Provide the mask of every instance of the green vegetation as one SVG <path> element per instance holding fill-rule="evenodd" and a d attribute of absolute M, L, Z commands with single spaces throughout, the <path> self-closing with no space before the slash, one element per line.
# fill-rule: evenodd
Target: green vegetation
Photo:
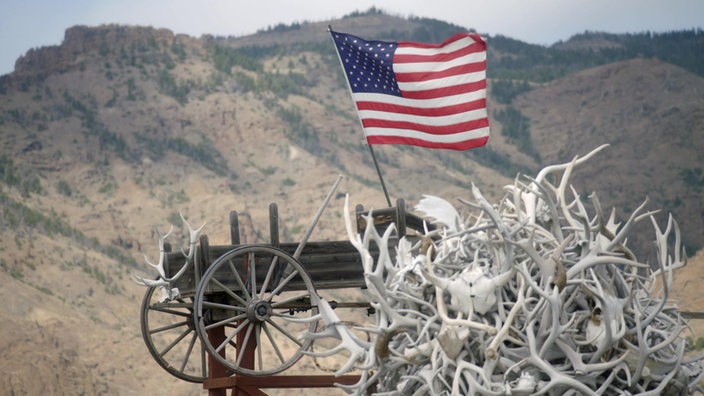
<path fill-rule="evenodd" d="M 170 224 L 179 224 L 182 222 L 180 213 L 178 212 L 173 212 L 168 216 L 167 220 L 169 223 Z"/>
<path fill-rule="evenodd" d="M 246 74 L 242 72 L 235 72 L 233 77 L 238 84 L 238 89 L 244 92 L 248 92 L 256 90 L 256 83 L 255 79 Z"/>
<path fill-rule="evenodd" d="M 488 54 L 488 77 L 498 79 L 514 79 L 538 82 L 545 82 L 587 68 L 635 58 L 655 58 L 684 68 L 700 76 L 704 76 L 704 63 L 702 63 L 700 54 L 704 51 L 704 32 L 701 28 L 688 30 L 660 33 L 645 32 L 633 34 L 613 34 L 588 32 L 572 37 L 570 41 L 606 40 L 614 45 L 596 49 L 565 49 L 559 46 L 546 47 L 529 44 L 500 35 L 490 38 L 490 50 Z M 511 56 L 496 57 L 496 53 L 511 54 Z"/>
<path fill-rule="evenodd" d="M 491 97 L 498 102 L 504 104 L 510 104 L 516 96 L 517 96 L 532 89 L 526 81 L 516 81 L 503 79 L 492 82 L 491 87 Z"/>
<path fill-rule="evenodd" d="M 81 258 L 72 260 L 74 261 L 69 263 L 68 267 L 74 266 L 78 267 L 85 273 L 104 286 L 107 293 L 114 295 L 120 294 L 124 288 L 120 287 L 113 277 L 104 271 L 97 265 L 91 265 L 85 253 Z"/>
<path fill-rule="evenodd" d="M 137 137 L 152 159 L 157 161 L 165 155 L 168 150 L 185 156 L 209 170 L 220 176 L 229 176 L 236 179 L 236 174 L 229 171 L 227 161 L 208 138 L 204 136 L 199 144 L 193 144 L 182 138 L 169 138 L 162 140 L 156 139 L 146 134 L 139 134 Z"/>
<path fill-rule="evenodd" d="M 16 169 L 13 160 L 4 154 L 0 154 L 0 182 L 12 188 L 15 188 L 19 190 L 23 197 L 27 197 L 33 194 L 37 194 L 44 195 L 45 191 L 38 176 L 32 171 L 24 173 Z"/>
<path fill-rule="evenodd" d="M 64 180 L 59 180 L 56 184 L 56 190 L 62 195 L 66 197 L 70 197 L 72 194 L 72 190 L 70 184 Z"/>
<path fill-rule="evenodd" d="M 257 80 L 257 87 L 258 91 L 268 91 L 272 92 L 278 97 L 285 100 L 290 94 L 301 95 L 305 95 L 307 91 L 312 85 L 304 74 L 298 73 L 289 73 L 285 74 L 271 73 L 263 73 Z"/>
<path fill-rule="evenodd" d="M 304 121 L 299 108 L 294 107 L 290 110 L 278 106 L 276 113 L 278 117 L 279 117 L 288 124 L 288 128 L 285 132 L 285 135 L 293 142 L 297 144 L 312 154 L 317 156 L 321 156 L 324 154 L 324 150 L 320 143 L 319 139 L 315 130 L 312 126 Z"/>
<path fill-rule="evenodd" d="M 188 82 L 177 82 L 168 70 L 161 69 L 158 74 L 157 79 L 159 90 L 164 94 L 172 97 L 178 101 L 182 106 L 188 102 L 188 95 L 192 88 L 192 84 Z"/>
<path fill-rule="evenodd" d="M 478 162 L 499 172 L 505 176 L 513 178 L 518 174 L 533 174 L 534 170 L 518 165 L 511 161 L 510 157 L 498 152 L 487 146 L 485 146 L 480 150 L 470 150 L 468 153 L 468 157 Z"/>
<path fill-rule="evenodd" d="M 503 134 L 509 141 L 517 146 L 520 151 L 540 161 L 539 155 L 532 143 L 529 127 L 530 121 L 527 117 L 522 114 L 519 110 L 512 106 L 507 106 L 505 110 L 494 112 L 494 116 L 502 125 L 502 130 Z"/>
<path fill-rule="evenodd" d="M 131 150 L 126 141 L 120 136 L 108 129 L 106 125 L 99 121 L 97 114 L 97 104 L 95 98 L 89 96 L 85 102 L 73 97 L 68 91 L 64 91 L 64 98 L 70 112 L 75 111 L 79 113 L 83 126 L 86 130 L 87 135 L 98 137 L 99 149 L 100 152 L 111 152 L 126 161 L 136 161 L 139 154 Z"/>
<path fill-rule="evenodd" d="M 80 231 L 74 228 L 59 215 L 53 211 L 46 213 L 35 210 L 13 199 L 6 194 L 0 191 L 0 206 L 2 210 L 0 218 L 0 224 L 3 228 L 16 229 L 24 228 L 31 229 L 49 236 L 60 235 L 71 239 L 79 245 L 101 253 L 125 265 L 133 267 L 138 267 L 137 263 L 132 257 L 116 247 L 102 245 L 95 239 L 89 238 Z"/>
<path fill-rule="evenodd" d="M 214 67 L 218 70 L 230 76 L 233 67 L 237 66 L 249 71 L 260 72 L 264 69 L 260 62 L 244 53 L 243 51 L 216 44 L 212 49 L 212 56 Z"/>
<path fill-rule="evenodd" d="M 683 179 L 684 183 L 690 188 L 698 192 L 704 191 L 704 171 L 700 168 L 688 168 L 680 171 L 680 174 Z"/>

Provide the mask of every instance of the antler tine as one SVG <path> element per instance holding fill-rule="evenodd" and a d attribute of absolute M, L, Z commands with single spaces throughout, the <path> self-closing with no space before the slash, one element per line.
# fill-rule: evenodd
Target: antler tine
<path fill-rule="evenodd" d="M 185 218 L 181 212 L 179 212 L 180 217 L 187 227 L 189 231 L 189 252 L 187 253 L 181 249 L 181 252 L 184 256 L 186 260 L 182 267 L 177 272 L 173 277 L 167 278 L 162 273 L 162 278 L 168 282 L 172 282 L 176 280 L 185 273 L 186 270 L 193 261 L 195 256 L 196 251 L 195 247 L 200 233 L 207 223 L 205 221 L 198 229 L 194 229 L 190 224 Z"/>
<path fill-rule="evenodd" d="M 153 264 L 149 259 L 145 253 L 144 255 L 145 261 L 151 266 L 157 269 L 158 272 L 162 279 L 165 279 L 164 262 L 166 253 L 165 248 L 165 241 L 171 234 L 173 230 L 173 226 L 171 226 L 169 230 L 165 235 L 161 233 L 158 228 L 155 230 L 158 236 L 159 254 L 159 260 L 158 264 Z"/>
<path fill-rule="evenodd" d="M 203 223 L 198 229 L 194 229 L 190 224 L 185 218 L 181 212 L 179 212 L 179 215 L 187 227 L 189 231 L 190 239 L 190 244 L 194 244 L 197 242 L 198 236 L 207 223 L 203 221 Z"/>
<path fill-rule="evenodd" d="M 326 327 L 303 334 L 308 340 L 336 339 L 330 348 L 303 353 L 313 356 L 330 356 L 342 351 L 348 354 L 337 376 L 358 368 L 361 372 L 359 381 L 343 388 L 351 394 L 367 394 L 374 383 L 379 394 L 477 395 L 580 394 L 691 394 L 704 372 L 704 355 L 688 362 L 684 357 L 684 345 L 680 333 L 686 322 L 673 306 L 666 306 L 673 271 L 686 261 L 677 223 L 671 218 L 659 228 L 652 213 L 641 204 L 622 225 L 615 221 L 615 210 L 605 214 L 595 193 L 591 193 L 591 207 L 568 182 L 576 167 L 607 146 L 602 146 L 582 157 L 578 156 L 567 163 L 546 168 L 528 182 L 516 180 L 498 204 L 490 203 L 473 184 L 471 201 L 460 199 L 468 214 L 451 210 L 433 212 L 454 214 L 434 231 L 392 240 L 393 223 L 382 233 L 368 216 L 364 232 L 355 229 L 347 195 L 343 215 L 348 238 L 360 255 L 367 295 L 374 310 L 374 325 L 349 328 L 320 296 L 311 296 L 320 311 L 309 320 L 325 322 Z M 656 272 L 625 247 L 627 236 L 645 217 L 650 217 L 656 230 L 657 264 Z M 654 296 L 641 279 L 661 280 L 665 288 L 664 296 Z M 356 328 L 374 339 L 365 341 L 350 331 Z M 427 218 L 440 218 L 424 210 Z M 396 247 L 395 261 L 390 255 Z"/>
<path fill-rule="evenodd" d="M 144 286 L 151 287 L 167 286 L 168 284 L 169 283 L 161 279 L 157 279 L 155 280 L 151 279 L 147 279 L 143 277 L 133 274 L 132 273 L 131 278 L 132 280 L 137 283 Z"/>

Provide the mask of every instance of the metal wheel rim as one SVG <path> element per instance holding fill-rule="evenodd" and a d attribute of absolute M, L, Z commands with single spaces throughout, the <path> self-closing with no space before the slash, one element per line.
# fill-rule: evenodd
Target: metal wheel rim
<path fill-rule="evenodd" d="M 236 373 L 253 376 L 273 375 L 289 368 L 303 356 L 304 351 L 309 350 L 312 343 L 311 339 L 298 340 L 298 334 L 288 330 L 280 323 L 297 326 L 298 331 L 315 332 L 316 322 L 313 318 L 318 312 L 317 307 L 309 306 L 310 318 L 289 316 L 281 313 L 295 305 L 294 298 L 309 298 L 317 293 L 309 275 L 300 262 L 283 250 L 267 245 L 250 245 L 236 248 L 217 259 L 208 269 L 201 280 L 194 299 L 194 320 L 197 333 L 209 355 L 226 368 Z M 243 333 L 244 340 L 253 340 L 257 346 L 254 355 L 254 368 L 244 367 L 236 340 L 239 333 Z M 262 288 L 262 284 L 270 284 L 275 276 L 276 263 L 282 265 L 291 273 L 273 290 Z M 228 272 L 244 292 L 239 295 L 221 283 L 215 275 L 224 271 Z M 248 271 L 242 276 L 236 268 L 234 259 L 247 255 L 255 265 L 253 273 Z M 267 259 L 262 271 L 267 274 L 262 282 L 257 281 L 257 256 L 272 256 L 271 262 Z M 219 327 L 225 332 L 223 341 L 214 346 L 209 339 L 208 331 Z M 220 318 L 216 321 L 209 317 L 209 310 L 214 307 L 232 312 L 225 318 Z M 298 290 L 288 295 L 285 288 L 292 278 L 305 285 L 305 290 Z M 261 308 L 261 301 L 266 301 L 272 312 L 256 319 L 252 309 Z M 215 288 L 230 301 L 226 303 L 209 301 L 210 295 Z M 294 344 L 296 349 L 294 353 L 284 352 L 281 343 Z M 268 357 L 261 351 L 265 349 L 274 351 L 276 358 Z M 251 284 L 255 284 L 255 294 L 246 288 Z M 229 350 L 224 359 L 221 355 L 223 349 Z"/>
<path fill-rule="evenodd" d="M 150 354 L 159 365 L 172 375 L 182 380 L 195 383 L 202 383 L 208 377 L 207 370 L 206 353 L 196 332 L 193 322 L 193 299 L 183 299 L 160 303 L 153 301 L 156 288 L 148 287 L 142 302 L 140 320 L 142 337 Z M 150 315 L 154 318 L 151 322 Z M 171 315 L 173 320 L 168 320 Z"/>

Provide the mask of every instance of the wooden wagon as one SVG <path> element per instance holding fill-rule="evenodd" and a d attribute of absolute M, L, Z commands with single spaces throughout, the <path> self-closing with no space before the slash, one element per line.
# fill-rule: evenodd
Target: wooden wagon
<path fill-rule="evenodd" d="M 162 301 L 154 288 L 148 288 L 141 307 L 141 330 L 148 350 L 159 365 L 176 377 L 191 382 L 203 382 L 209 378 L 218 378 L 236 374 L 247 376 L 268 376 L 284 371 L 298 361 L 311 346 L 312 340 L 298 337 L 305 331 L 315 332 L 318 322 L 312 319 L 318 312 L 312 298 L 322 289 L 366 288 L 361 256 L 349 241 L 335 241 L 290 243 L 280 242 L 278 207 L 272 203 L 269 208 L 269 244 L 241 244 L 237 211 L 229 215 L 231 245 L 209 245 L 207 236 L 201 236 L 193 264 L 170 286 L 178 289 L 179 297 Z M 357 231 L 362 233 L 369 218 L 380 231 L 392 223 L 396 223 L 397 239 L 406 235 L 406 228 L 421 231 L 424 225 L 422 219 L 406 211 L 404 200 L 398 200 L 396 206 L 368 212 L 359 204 L 356 209 Z M 181 269 L 185 260 L 183 252 L 167 252 L 165 256 L 164 268 L 167 279 Z M 362 301 L 344 302 L 329 301 L 333 308 L 364 308 L 371 310 L 369 302 Z M 372 249 L 372 255 L 378 255 L 380 251 Z"/>

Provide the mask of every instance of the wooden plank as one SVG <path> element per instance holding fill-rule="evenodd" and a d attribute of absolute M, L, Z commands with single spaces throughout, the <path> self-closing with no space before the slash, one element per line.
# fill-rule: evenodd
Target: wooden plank
<path fill-rule="evenodd" d="M 299 261 L 306 270 L 316 288 L 324 289 L 331 288 L 365 287 L 361 255 L 349 241 L 329 241 L 327 242 L 308 242 L 302 251 Z M 186 296 L 194 294 L 198 285 L 197 280 L 201 278 L 210 265 L 223 255 L 240 246 L 234 245 L 218 245 L 208 246 L 207 241 L 201 250 L 206 257 L 202 257 L 202 266 L 192 266 L 173 284 L 180 290 L 182 295 Z M 165 268 L 166 276 L 170 277 L 181 269 L 185 262 L 184 255 L 180 251 L 166 254 Z M 261 274 L 257 274 L 258 281 L 263 281 L 269 258 L 265 254 L 257 257 L 261 265 L 256 266 L 261 270 Z M 237 291 L 237 287 L 227 270 L 223 270 L 222 277 L 216 274 L 216 278 Z M 292 257 L 299 243 L 281 243 L 279 248 Z M 293 281 L 286 290 L 302 290 L 306 287 L 302 281 Z M 246 276 L 242 263 L 235 262 L 235 266 L 242 269 L 241 276 Z M 371 249 L 374 258 L 378 257 L 378 250 Z M 196 273 L 196 267 L 199 267 L 200 273 Z"/>
<path fill-rule="evenodd" d="M 681 311 L 680 313 L 683 318 L 690 319 L 704 319 L 704 312 L 695 312 L 685 311 Z"/>
<path fill-rule="evenodd" d="M 215 389 L 245 387 L 252 387 L 265 389 L 272 388 L 278 388 L 282 389 L 289 388 L 320 388 L 333 387 L 337 384 L 351 385 L 356 383 L 362 378 L 358 375 L 346 375 L 337 377 L 333 375 L 288 375 L 266 376 L 259 377 L 240 375 L 235 375 L 230 377 L 215 378 L 205 380 L 203 384 L 203 389 Z"/>

